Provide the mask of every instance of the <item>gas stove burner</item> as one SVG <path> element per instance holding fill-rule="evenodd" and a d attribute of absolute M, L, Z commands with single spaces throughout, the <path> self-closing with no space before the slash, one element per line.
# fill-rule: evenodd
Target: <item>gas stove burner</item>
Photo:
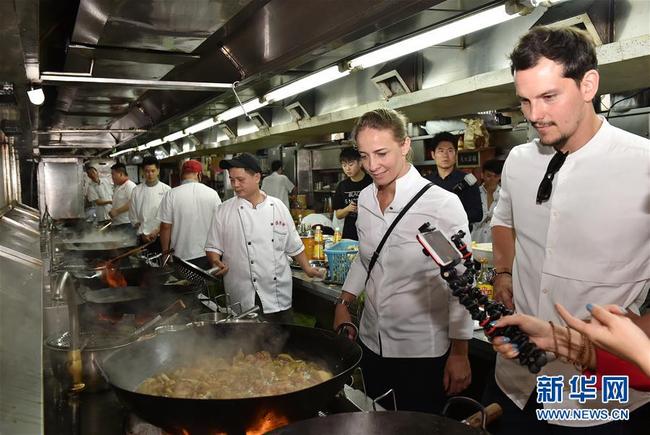
<path fill-rule="evenodd" d="M 343 390 L 337 395 L 333 399 L 323 410 L 319 410 L 313 417 L 317 416 L 322 417 L 334 414 L 356 412 L 362 411 L 367 412 L 372 410 L 373 406 L 373 400 L 367 396 L 361 391 L 345 385 Z M 125 435 L 175 435 L 145 421 L 133 413 L 129 413 L 125 419 Z M 247 435 L 260 435 L 296 422 L 289 420 L 283 416 L 270 413 L 265 415 L 254 425 L 243 433 Z M 191 435 L 189 431 L 182 430 L 177 435 Z M 384 411 L 384 408 L 375 403 L 375 409 L 379 411 Z M 216 432 L 215 435 L 228 435 L 228 434 Z"/>
<path fill-rule="evenodd" d="M 127 415 L 125 423 L 125 435 L 170 435 L 169 433 L 143 420 L 136 415 L 132 413 Z"/>

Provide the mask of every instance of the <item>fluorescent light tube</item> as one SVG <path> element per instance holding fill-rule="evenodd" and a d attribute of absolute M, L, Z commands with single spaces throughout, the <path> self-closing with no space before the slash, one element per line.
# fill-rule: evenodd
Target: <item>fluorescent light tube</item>
<path fill-rule="evenodd" d="M 506 11 L 504 4 L 497 6 L 457 20 L 444 25 L 370 52 L 353 59 L 348 63 L 351 69 L 365 69 L 421 50 L 510 20 L 520 16 L 516 14 L 509 15 Z"/>
<path fill-rule="evenodd" d="M 164 143 L 164 140 L 162 139 L 156 139 L 145 144 L 143 149 L 147 149 L 160 145 Z M 139 151 L 141 147 L 138 147 L 138 149 Z"/>
<path fill-rule="evenodd" d="M 241 105 L 236 106 L 229 109 L 217 115 L 216 119 L 218 123 L 220 123 L 228 121 L 244 114 L 244 108 L 247 114 L 267 105 L 268 101 L 262 102 L 259 98 L 255 98 L 246 102 Z"/>
<path fill-rule="evenodd" d="M 217 124 L 215 118 L 209 118 L 207 119 L 202 121 L 189 127 L 188 127 L 184 130 L 188 135 L 193 134 L 198 132 L 209 128 Z"/>
<path fill-rule="evenodd" d="M 166 142 L 172 142 L 184 137 L 188 135 L 184 130 L 181 130 L 176 132 L 169 135 L 163 137 L 163 141 Z"/>
<path fill-rule="evenodd" d="M 312 74 L 306 76 L 288 84 L 280 87 L 269 92 L 263 96 L 263 100 L 269 102 L 276 101 L 280 101 L 290 97 L 315 88 L 322 85 L 346 76 L 351 72 L 348 70 L 340 71 L 338 66 L 334 65 Z"/>
<path fill-rule="evenodd" d="M 134 148 L 123 149 L 125 150 L 118 151 L 109 155 L 112 158 L 126 153 L 131 152 L 137 149 L 137 147 L 132 147 Z"/>

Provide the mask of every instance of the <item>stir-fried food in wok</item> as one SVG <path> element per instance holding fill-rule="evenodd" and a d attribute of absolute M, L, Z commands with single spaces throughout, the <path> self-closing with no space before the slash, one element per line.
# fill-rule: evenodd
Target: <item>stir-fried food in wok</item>
<path fill-rule="evenodd" d="M 202 399 L 223 399 L 246 398 L 284 394 L 312 386 L 332 378 L 332 373 L 315 363 L 297 359 L 288 354 L 280 354 L 274 357 L 267 351 L 261 351 L 254 354 L 245 354 L 240 351 L 230 361 L 222 358 L 204 357 L 194 363 L 182 366 L 172 371 L 160 373 L 143 381 L 137 389 L 138 393 L 168 397 Z"/>

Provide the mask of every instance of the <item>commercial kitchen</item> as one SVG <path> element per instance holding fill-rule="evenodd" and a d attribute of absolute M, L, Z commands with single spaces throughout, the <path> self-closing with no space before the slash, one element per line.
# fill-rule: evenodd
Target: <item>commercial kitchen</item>
<path fill-rule="evenodd" d="M 381 403 L 367 394 L 359 364 L 362 348 L 333 329 L 335 307 L 354 253 L 334 252 L 343 222 L 336 219 L 336 184 L 346 179 L 338 156 L 354 144 L 352 128 L 362 114 L 380 108 L 394 109 L 407 116 L 413 166 L 424 176 L 437 171 L 428 142 L 438 132 L 449 131 L 465 143 L 457 152 L 456 168 L 481 180 L 485 161 L 506 159 L 511 148 L 534 139 L 535 131 L 522 115 L 507 57 L 519 38 L 534 26 L 571 26 L 587 32 L 596 45 L 600 83 L 593 107 L 612 125 L 648 139 L 650 127 L 650 0 L 172 0 L 115 2 L 108 0 L 10 0 L 0 2 L 1 32 L 0 103 L 0 434 L 128 434 L 279 433 L 376 433 L 402 429 L 403 433 L 468 434 L 490 433 L 481 411 L 498 420 L 499 411 L 481 402 L 487 379 L 494 376 L 495 352 L 478 323 L 468 347 L 473 381 L 441 416 L 392 412 L 390 391 Z M 136 229 L 104 219 L 96 202 L 89 200 L 89 167 L 110 185 L 113 165 L 121 162 L 131 183 L 147 183 L 141 164 L 149 155 L 159 160 L 159 180 L 173 188 L 182 184 L 187 160 L 200 162 L 200 181 L 225 201 L 236 195 L 223 163 L 244 152 L 254 155 L 265 178 L 278 160 L 292 185 L 288 207 L 312 265 L 323 268 L 325 278 L 311 277 L 292 263 L 294 323 L 288 326 L 261 322 L 261 313 L 230 305 L 229 288 L 210 271 L 139 242 Z M 285 338 L 279 349 L 321 362 L 332 373 L 329 379 L 295 392 L 238 399 L 185 399 L 142 394 L 135 387 L 171 362 L 189 362 L 204 349 L 226 347 L 231 356 L 250 335 Z M 474 245 L 474 259 L 482 259 L 487 277 L 493 277 L 491 244 Z M 321 251 L 316 250 L 311 221 L 336 232 L 320 235 Z M 332 254 L 344 259 L 343 275 L 333 265 Z M 350 307 L 357 327 L 362 303 Z"/>

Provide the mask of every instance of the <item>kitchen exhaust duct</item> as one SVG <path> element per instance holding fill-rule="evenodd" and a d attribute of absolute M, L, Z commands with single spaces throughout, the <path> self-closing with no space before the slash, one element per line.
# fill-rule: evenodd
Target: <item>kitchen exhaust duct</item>
<path fill-rule="evenodd" d="M 272 109 L 266 108 L 258 111 L 249 115 L 252 122 L 256 125 L 258 129 L 262 130 L 263 129 L 269 129 L 271 125 L 272 115 Z"/>
<path fill-rule="evenodd" d="M 299 101 L 294 102 L 286 106 L 285 105 L 285 109 L 290 115 L 295 122 L 301 122 L 299 121 L 310 119 L 311 117 L 310 111 Z"/>
<path fill-rule="evenodd" d="M 373 83 L 378 89 L 382 97 L 387 100 L 396 95 L 401 95 L 413 92 L 419 89 L 418 80 L 418 69 L 421 73 L 422 68 L 418 64 L 421 58 L 420 54 L 416 53 L 404 59 L 390 62 L 381 68 L 371 79 Z"/>

